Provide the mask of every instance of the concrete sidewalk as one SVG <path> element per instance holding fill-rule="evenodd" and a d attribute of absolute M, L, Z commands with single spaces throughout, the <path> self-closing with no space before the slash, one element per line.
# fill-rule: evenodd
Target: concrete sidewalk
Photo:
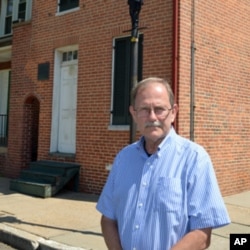
<path fill-rule="evenodd" d="M 84 249 L 103 250 L 107 249 L 101 234 L 100 221 L 101 215 L 96 211 L 95 207 L 98 196 L 90 195 L 66 191 L 61 193 L 54 197 L 45 199 L 30 196 L 10 191 L 9 188 L 9 179 L 0 177 L 0 241 L 5 242 L 19 249 L 28 250 L 38 249 L 38 245 L 40 250 L 79 250 Z M 230 196 L 224 198 L 232 221 L 230 225 L 213 231 L 212 240 L 210 250 L 229 250 L 229 233 L 250 233 L 250 191 L 236 195 Z"/>

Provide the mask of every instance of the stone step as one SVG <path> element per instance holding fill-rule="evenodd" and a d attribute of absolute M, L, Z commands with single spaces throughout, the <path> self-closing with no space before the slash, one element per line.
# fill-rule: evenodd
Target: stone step
<path fill-rule="evenodd" d="M 61 180 L 62 175 L 58 174 L 50 173 L 48 172 L 38 171 L 34 169 L 29 169 L 27 170 L 22 170 L 19 178 L 24 180 L 37 182 L 46 183 L 53 185 L 57 185 Z"/>
<path fill-rule="evenodd" d="M 10 189 L 18 192 L 31 195 L 45 198 L 50 197 L 53 195 L 53 189 L 51 185 L 46 183 L 42 183 L 27 181 L 20 179 L 13 179 L 15 180 L 10 180 Z"/>
<path fill-rule="evenodd" d="M 74 163 L 70 163 L 50 161 L 46 161 L 40 160 L 42 161 L 32 162 L 30 164 L 30 168 L 21 171 L 19 178 L 14 180 L 10 180 L 10 189 L 16 191 L 27 194 L 37 196 L 44 197 L 44 198 L 53 196 L 63 188 L 67 183 L 73 179 L 74 183 L 74 191 L 78 190 L 79 173 L 80 165 Z"/>
<path fill-rule="evenodd" d="M 40 160 L 41 161 L 32 162 L 30 163 L 30 167 L 29 169 L 38 171 L 43 172 L 47 172 L 53 174 L 55 174 L 66 175 L 68 170 L 73 169 L 79 170 L 80 166 L 79 164 L 72 163 L 58 162 L 54 161 L 50 161 Z"/>

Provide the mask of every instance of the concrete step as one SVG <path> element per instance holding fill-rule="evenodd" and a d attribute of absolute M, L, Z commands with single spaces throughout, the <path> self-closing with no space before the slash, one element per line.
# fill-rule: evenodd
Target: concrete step
<path fill-rule="evenodd" d="M 31 162 L 30 165 L 29 169 L 38 171 L 42 172 L 46 172 L 50 173 L 59 174 L 65 175 L 69 169 L 75 169 L 79 170 L 80 166 L 80 164 L 72 163 L 61 162 L 51 161 L 39 160 L 41 161 Z"/>
<path fill-rule="evenodd" d="M 10 180 L 10 189 L 18 192 L 31 195 L 45 198 L 50 197 L 53 195 L 53 189 L 51 185 L 52 184 L 45 183 L 41 183 L 28 181 L 20 179 L 13 179 L 15 180 Z"/>
<path fill-rule="evenodd" d="M 29 169 L 22 170 L 19 178 L 14 180 L 10 180 L 10 189 L 18 192 L 36 196 L 39 196 L 44 198 L 53 196 L 63 188 L 69 181 L 73 180 L 74 184 L 73 190 L 75 191 L 79 190 L 78 189 L 79 174 L 80 164 L 50 161 L 39 161 L 35 162 L 31 162 Z"/>
<path fill-rule="evenodd" d="M 37 182 L 46 183 L 53 185 L 56 185 L 61 182 L 60 181 L 62 176 L 59 174 L 50 173 L 39 171 L 33 169 L 30 169 L 26 170 L 22 170 L 20 175 L 20 179 Z"/>

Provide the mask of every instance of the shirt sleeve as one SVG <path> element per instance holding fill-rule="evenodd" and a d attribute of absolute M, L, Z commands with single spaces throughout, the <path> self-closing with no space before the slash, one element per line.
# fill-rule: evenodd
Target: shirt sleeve
<path fill-rule="evenodd" d="M 96 206 L 96 209 L 105 216 L 109 218 L 115 220 L 115 214 L 113 202 L 113 189 L 114 185 L 115 169 L 115 163 L 114 163 L 111 170 L 105 185 L 102 191 Z"/>
<path fill-rule="evenodd" d="M 212 163 L 209 156 L 206 152 L 203 152 L 194 165 L 188 186 L 188 210 L 190 231 L 191 230 L 206 228 L 215 228 L 219 227 L 224 226 L 230 223 L 230 219 L 223 199 L 221 195 L 215 174 Z"/>

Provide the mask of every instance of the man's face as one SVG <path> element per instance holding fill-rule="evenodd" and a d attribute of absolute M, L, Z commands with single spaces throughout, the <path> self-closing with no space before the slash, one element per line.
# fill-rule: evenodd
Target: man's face
<path fill-rule="evenodd" d="M 150 83 L 139 90 L 137 94 L 134 107 L 130 106 L 130 111 L 137 126 L 142 135 L 145 137 L 146 142 L 150 142 L 154 143 L 161 142 L 164 137 L 169 133 L 171 126 L 175 118 L 177 111 L 177 105 L 174 105 L 174 107 L 171 107 L 169 100 L 168 94 L 165 86 L 159 83 Z"/>

